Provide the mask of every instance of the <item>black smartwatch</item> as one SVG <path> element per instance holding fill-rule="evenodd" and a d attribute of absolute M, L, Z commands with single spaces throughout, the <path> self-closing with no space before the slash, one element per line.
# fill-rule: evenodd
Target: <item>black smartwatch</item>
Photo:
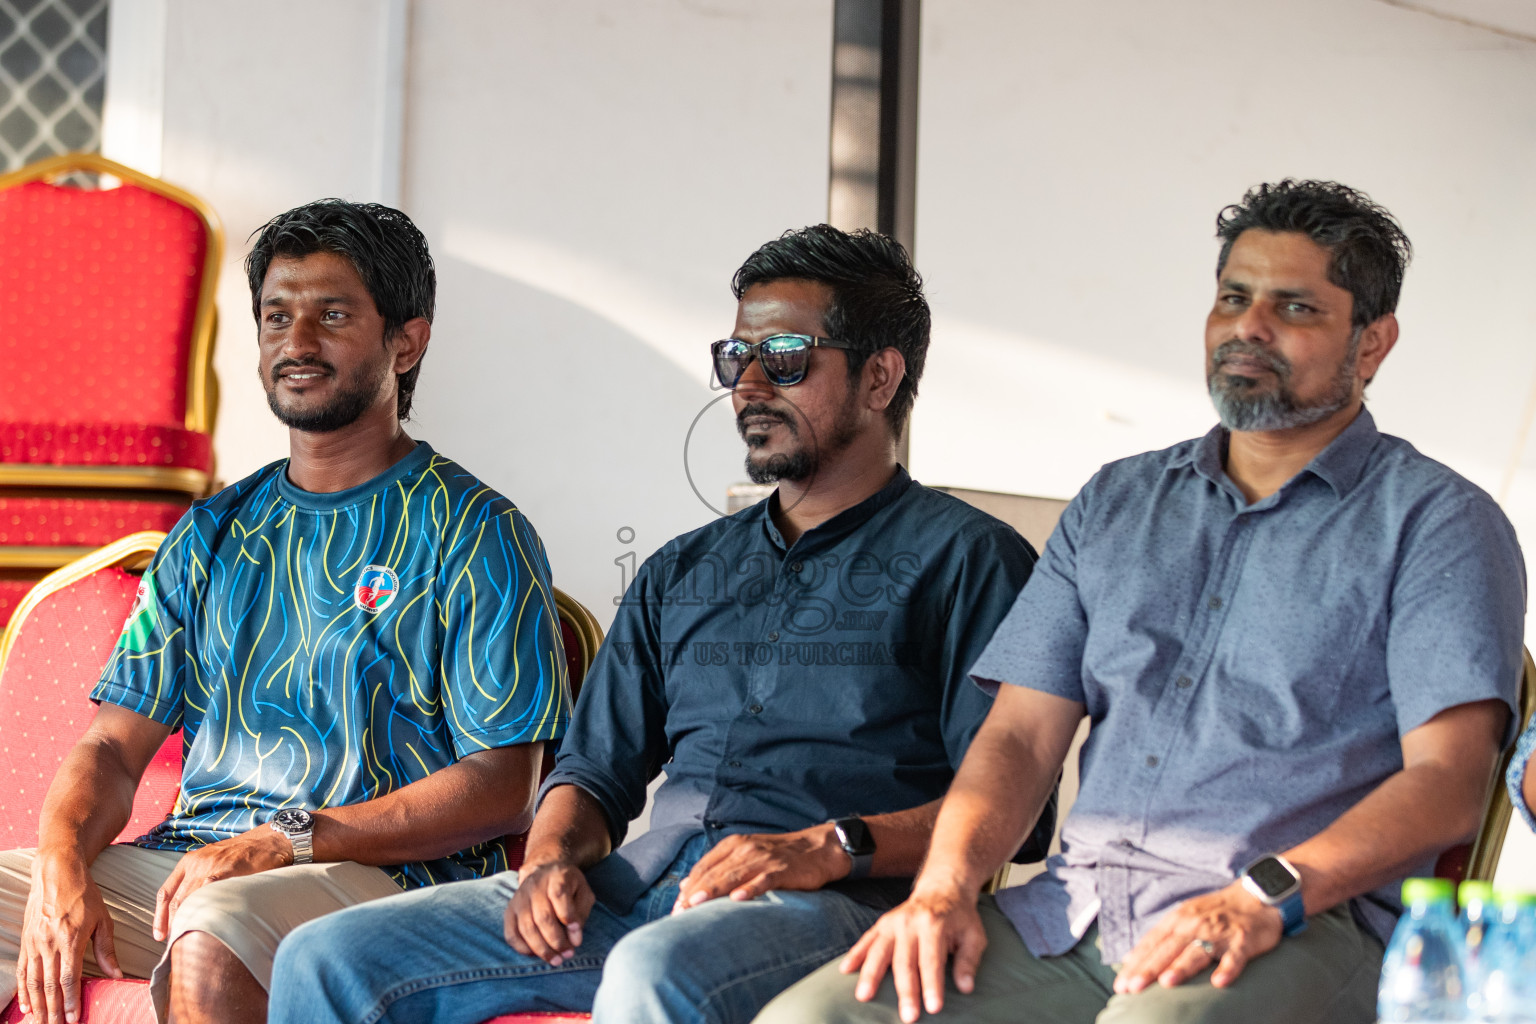
<path fill-rule="evenodd" d="M 1242 873 L 1242 885 L 1253 895 L 1266 905 L 1276 907 L 1282 914 L 1284 936 L 1291 936 L 1306 928 L 1305 912 L 1299 872 L 1283 857 L 1273 855 L 1259 858 Z"/>
<path fill-rule="evenodd" d="M 872 836 L 865 822 L 857 816 L 834 819 L 830 822 L 840 846 L 852 861 L 852 867 L 848 879 L 858 879 L 866 877 L 870 872 L 876 847 Z"/>

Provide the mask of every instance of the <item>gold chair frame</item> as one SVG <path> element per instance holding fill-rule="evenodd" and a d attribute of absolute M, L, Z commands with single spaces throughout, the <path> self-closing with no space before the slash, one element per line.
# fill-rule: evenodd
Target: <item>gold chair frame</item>
<path fill-rule="evenodd" d="M 124 537 L 100 548 L 92 549 L 83 557 L 74 560 L 43 577 L 24 597 L 0 637 L 0 675 L 3 675 L 5 663 L 26 619 L 38 605 L 61 590 L 103 569 L 117 567 L 133 570 L 145 569 L 167 535 L 159 531 L 142 531 Z"/>
<path fill-rule="evenodd" d="M 604 634 L 595 617 L 585 606 L 558 588 L 554 588 L 554 597 L 557 613 L 562 621 L 570 625 L 577 638 L 579 653 L 583 666 L 583 676 L 588 671 L 604 638 Z"/>
<path fill-rule="evenodd" d="M 1498 758 L 1484 807 L 1483 817 L 1470 854 L 1466 877 L 1470 880 L 1492 881 L 1494 877 L 1513 815 L 1513 803 L 1505 780 L 1514 751 L 1512 746 Z M 1517 736 L 1529 725 L 1536 710 L 1536 662 L 1527 648 L 1524 653 L 1524 663 L 1517 701 Z"/>
<path fill-rule="evenodd" d="M 75 171 L 111 176 L 161 196 L 193 211 L 202 223 L 208 240 L 190 345 L 184 425 L 189 430 L 211 434 L 217 413 L 218 389 L 212 366 L 214 342 L 217 328 L 215 297 L 224 249 L 224 233 L 214 209 L 195 195 L 94 153 L 72 153 L 45 159 L 0 177 L 0 191 L 34 181 L 47 181 Z M 197 498 L 210 493 L 212 475 L 188 468 L 139 466 L 77 466 L 0 464 L 0 486 L 51 486 L 167 490 L 188 493 Z M 6 566 L 17 566 L 7 551 Z"/>

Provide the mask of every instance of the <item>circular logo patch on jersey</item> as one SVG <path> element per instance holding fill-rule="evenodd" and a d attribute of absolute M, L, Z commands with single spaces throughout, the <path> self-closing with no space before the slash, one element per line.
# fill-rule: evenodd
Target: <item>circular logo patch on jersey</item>
<path fill-rule="evenodd" d="M 387 566 L 369 565 L 363 569 L 354 588 L 354 601 L 358 608 L 366 612 L 375 614 L 382 611 L 392 603 L 399 591 L 399 582 L 396 573 Z"/>

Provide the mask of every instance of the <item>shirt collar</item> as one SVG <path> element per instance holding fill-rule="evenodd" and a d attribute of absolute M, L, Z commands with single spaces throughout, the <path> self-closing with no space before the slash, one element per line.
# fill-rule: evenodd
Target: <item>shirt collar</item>
<path fill-rule="evenodd" d="M 863 501 L 841 512 L 803 534 L 799 543 L 804 543 L 808 540 L 839 536 L 861 525 L 881 510 L 893 503 L 905 493 L 913 482 L 905 468 L 899 463 L 890 481 L 878 491 Z M 779 492 L 776 488 L 773 493 L 755 507 L 756 513 L 761 517 L 765 531 L 773 544 L 781 550 L 787 550 L 789 546 L 774 523 L 771 512 L 779 500 Z"/>
<path fill-rule="evenodd" d="M 1364 471 L 1365 465 L 1380 436 L 1370 412 L 1363 405 L 1358 415 L 1337 437 L 1301 471 L 1310 472 L 1330 485 L 1338 497 L 1343 498 L 1355 487 Z M 1219 486 L 1226 480 L 1224 461 L 1229 434 L 1226 428 L 1218 424 L 1194 444 L 1175 455 L 1168 463 L 1169 469 L 1192 465 L 1197 473 Z"/>

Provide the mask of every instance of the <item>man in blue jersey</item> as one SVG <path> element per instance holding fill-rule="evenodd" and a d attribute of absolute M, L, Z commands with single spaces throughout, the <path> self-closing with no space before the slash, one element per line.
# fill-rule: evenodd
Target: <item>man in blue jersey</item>
<path fill-rule="evenodd" d="M 779 484 L 772 498 L 668 542 L 639 569 L 587 678 L 570 730 L 544 789 L 520 878 L 509 874 L 353 908 L 295 932 L 281 947 L 273 978 L 273 1021 L 478 1022 L 502 1012 L 591 1009 L 597 1022 L 745 1022 L 773 995 L 848 946 L 868 924 L 907 893 L 941 797 L 989 702 L 964 675 L 1029 574 L 1034 552 L 1009 526 L 911 479 L 897 461 L 897 444 L 914 398 L 929 339 L 929 309 L 905 250 L 885 236 L 821 226 L 786 234 L 751 255 L 733 282 L 739 308 L 733 335 L 711 348 L 718 384 L 730 389 L 752 479 Z M 648 783 L 664 770 L 646 833 L 625 843 L 626 830 L 645 805 Z M 1033 856 L 1050 840 L 1052 814 L 1038 822 Z"/>
<path fill-rule="evenodd" d="M 544 742 L 560 737 L 569 718 L 569 694 L 549 571 L 538 535 L 510 501 L 402 430 L 432 326 L 436 276 L 424 239 L 403 213 L 328 199 L 287 212 L 265 225 L 247 261 L 259 338 L 259 371 L 273 413 L 290 429 L 290 455 L 192 507 L 161 546 L 94 697 L 98 715 L 60 768 L 44 805 L 37 850 L 0 853 L 0 1007 L 16 992 L 23 1008 L 52 1023 L 79 1020 L 81 976 L 149 977 L 157 1013 L 180 1021 L 264 1021 L 272 959 L 282 935 L 315 916 L 413 888 L 489 875 L 508 867 L 503 837 L 528 827 Z M 178 726 L 184 732 L 182 789 L 173 813 L 133 844 L 108 845 L 128 821 L 135 787 L 155 751 Z"/>

